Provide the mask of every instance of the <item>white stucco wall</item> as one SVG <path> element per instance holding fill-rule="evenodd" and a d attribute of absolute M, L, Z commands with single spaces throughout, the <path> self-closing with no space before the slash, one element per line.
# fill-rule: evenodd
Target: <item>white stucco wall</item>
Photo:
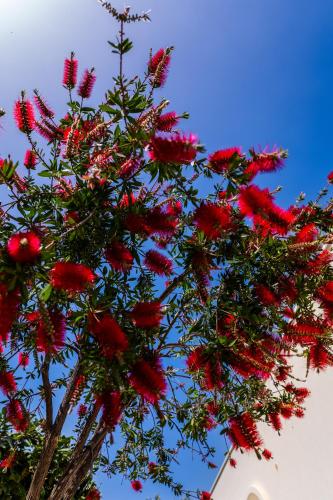
<path fill-rule="evenodd" d="M 259 429 L 264 441 L 264 446 L 273 453 L 273 459 L 268 462 L 264 460 L 258 460 L 254 453 L 241 453 L 235 450 L 231 454 L 238 464 L 235 470 L 228 463 L 219 475 L 211 491 L 213 500 L 260 500 L 333 500 L 333 367 L 319 374 L 310 371 L 306 384 L 294 383 L 298 386 L 306 385 L 311 391 L 310 397 L 305 401 L 306 413 L 303 419 L 293 417 L 290 421 L 282 418 L 283 428 L 280 435 L 269 427 L 261 424 Z M 298 361 L 295 374 L 300 378 L 304 378 L 306 369 L 303 361 Z"/>

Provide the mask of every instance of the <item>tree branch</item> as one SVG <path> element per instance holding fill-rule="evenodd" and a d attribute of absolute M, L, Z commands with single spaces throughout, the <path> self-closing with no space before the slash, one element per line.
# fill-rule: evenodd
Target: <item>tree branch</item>
<path fill-rule="evenodd" d="M 42 381 L 43 381 L 44 394 L 46 410 L 46 426 L 47 432 L 50 432 L 53 424 L 53 409 L 52 390 L 49 378 L 50 355 L 46 354 L 44 362 L 41 368 Z"/>

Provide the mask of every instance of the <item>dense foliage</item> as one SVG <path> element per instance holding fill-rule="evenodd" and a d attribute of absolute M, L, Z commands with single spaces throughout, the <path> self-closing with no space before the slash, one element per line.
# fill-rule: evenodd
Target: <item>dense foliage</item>
<path fill-rule="evenodd" d="M 124 34 L 125 23 L 149 19 L 147 14 L 132 15 L 128 8 L 120 14 L 107 1 L 102 4 L 120 24 L 119 38 L 109 46 L 119 58 L 119 73 L 97 109 L 87 105 L 96 77 L 93 69 L 85 71 L 78 84 L 78 62 L 73 53 L 65 61 L 63 83 L 68 92 L 67 112 L 59 119 L 36 89 L 31 100 L 24 92 L 15 104 L 14 117 L 28 147 L 22 168 L 10 157 L 0 160 L 4 202 L 1 207 L 0 234 L 0 335 L 2 343 L 0 380 L 6 424 L 1 439 L 0 498 L 9 498 L 14 487 L 18 498 L 80 498 L 90 488 L 85 498 L 99 498 L 99 492 L 89 483 L 93 464 L 97 464 L 109 474 L 124 473 L 136 491 L 140 491 L 146 478 L 169 485 L 176 495 L 205 499 L 211 496 L 201 490 L 188 492 L 172 479 L 171 469 L 182 449 L 190 448 L 211 468 L 214 451 L 208 441 L 209 430 L 218 427 L 222 436 L 243 450 L 254 450 L 259 458 L 270 459 L 255 424 L 260 420 L 280 431 L 282 418 L 302 417 L 307 390 L 292 379 L 292 356 L 306 357 L 310 369 L 322 370 L 332 363 L 332 330 L 333 296 L 332 255 L 327 244 L 331 242 L 332 208 L 325 188 L 313 203 L 302 200 L 285 210 L 275 203 L 276 193 L 257 187 L 256 176 L 282 168 L 288 153 L 279 149 L 243 152 L 240 147 L 219 150 L 207 156 L 195 135 L 182 132 L 177 126 L 189 115 L 166 110 L 170 102 L 159 97 L 172 61 L 172 48 L 161 49 L 149 56 L 144 77 L 124 77 L 124 55 L 132 49 L 132 42 Z M 72 439 L 63 437 L 65 423 L 75 415 Z M 165 433 L 168 427 L 176 438 L 169 443 Z"/>

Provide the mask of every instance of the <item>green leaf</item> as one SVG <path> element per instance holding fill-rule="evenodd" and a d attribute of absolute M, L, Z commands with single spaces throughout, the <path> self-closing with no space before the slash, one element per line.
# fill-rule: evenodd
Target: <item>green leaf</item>
<path fill-rule="evenodd" d="M 42 290 L 39 295 L 39 297 L 43 302 L 47 302 L 51 295 L 53 289 L 51 285 L 49 284 L 47 284 Z"/>

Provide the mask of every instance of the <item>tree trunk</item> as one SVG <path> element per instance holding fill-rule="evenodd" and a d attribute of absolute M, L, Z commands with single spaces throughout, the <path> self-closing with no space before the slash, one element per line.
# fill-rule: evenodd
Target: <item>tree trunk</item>
<path fill-rule="evenodd" d="M 66 419 L 70 405 L 71 400 L 75 387 L 75 383 L 79 372 L 80 366 L 78 361 L 74 369 L 71 377 L 67 386 L 66 392 L 59 408 L 57 416 L 50 432 L 47 432 L 42 452 L 31 482 L 29 490 L 26 497 L 26 500 L 39 500 L 50 466 L 53 456 L 57 446 L 58 440 L 62 430 L 63 425 Z"/>
<path fill-rule="evenodd" d="M 93 466 L 102 446 L 105 437 L 108 431 L 106 427 L 102 424 L 96 431 L 91 440 L 79 456 L 73 455 L 65 474 L 55 487 L 50 495 L 49 500 L 69 500 L 75 494 Z"/>

